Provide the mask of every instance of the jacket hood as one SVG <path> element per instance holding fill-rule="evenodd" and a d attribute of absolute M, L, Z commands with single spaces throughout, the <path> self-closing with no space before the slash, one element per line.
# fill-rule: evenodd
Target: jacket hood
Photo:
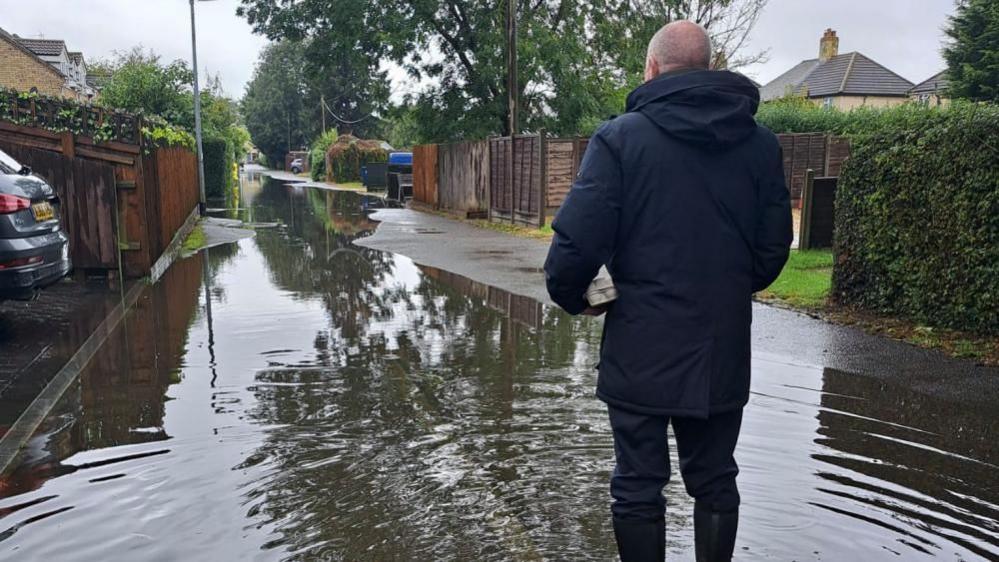
<path fill-rule="evenodd" d="M 630 93 L 627 100 L 626 111 L 642 113 L 670 135 L 686 141 L 702 145 L 717 147 L 729 146 L 741 142 L 755 131 L 757 126 L 754 117 L 759 105 L 759 90 L 747 77 L 728 71 L 697 70 L 679 74 L 665 75 L 643 84 Z"/>

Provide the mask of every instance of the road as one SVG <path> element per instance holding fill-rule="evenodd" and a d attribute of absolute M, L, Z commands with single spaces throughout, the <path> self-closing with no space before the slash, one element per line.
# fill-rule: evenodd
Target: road
<path fill-rule="evenodd" d="M 179 261 L 142 297 L 36 434 L 15 473 L 0 482 L 0 559 L 35 560 L 395 560 L 611 560 L 614 555 L 607 486 L 613 455 L 605 408 L 593 395 L 601 322 L 568 316 L 546 303 L 537 283 L 544 245 L 405 210 L 384 210 L 380 199 L 269 182 L 244 187 L 247 221 L 283 225 Z M 738 548 L 739 558 L 777 560 L 973 560 L 999 557 L 997 414 L 985 370 L 781 310 L 758 305 L 754 330 L 754 379 L 738 454 L 743 505 Z M 678 477 L 667 486 L 669 559 L 692 559 L 691 504 Z"/>

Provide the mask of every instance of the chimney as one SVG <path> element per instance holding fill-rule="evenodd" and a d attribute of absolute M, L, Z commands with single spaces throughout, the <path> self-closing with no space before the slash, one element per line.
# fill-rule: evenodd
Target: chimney
<path fill-rule="evenodd" d="M 836 36 L 836 32 L 831 29 L 826 29 L 820 41 L 819 61 L 824 62 L 838 55 L 839 38 Z"/>

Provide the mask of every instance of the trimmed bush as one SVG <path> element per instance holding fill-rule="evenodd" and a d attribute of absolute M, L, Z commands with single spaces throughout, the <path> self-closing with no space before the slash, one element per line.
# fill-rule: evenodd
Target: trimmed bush
<path fill-rule="evenodd" d="M 904 316 L 928 325 L 971 331 L 986 335 L 999 334 L 999 142 L 999 105 L 954 103 L 948 110 L 925 110 L 917 119 L 913 113 L 892 121 L 881 121 L 878 131 L 854 138 L 851 156 L 843 168 L 837 195 L 833 296 L 838 301 L 878 312 Z"/>
<path fill-rule="evenodd" d="M 234 160 L 233 149 L 225 139 L 221 138 L 210 137 L 203 139 L 202 144 L 203 150 L 204 170 L 206 197 L 215 198 L 225 197 L 226 189 L 231 183 L 231 171 Z"/>
<path fill-rule="evenodd" d="M 326 154 L 330 146 L 338 140 L 338 133 L 336 129 L 330 129 L 319 137 L 312 143 L 309 154 L 310 166 L 310 175 L 313 180 L 320 180 L 325 178 L 326 174 Z"/>
<path fill-rule="evenodd" d="M 336 182 L 353 182 L 360 181 L 360 167 L 368 163 L 377 162 L 388 162 L 388 152 L 381 147 L 380 141 L 372 140 L 362 140 L 350 135 L 342 135 L 330 147 L 326 154 L 327 179 Z"/>

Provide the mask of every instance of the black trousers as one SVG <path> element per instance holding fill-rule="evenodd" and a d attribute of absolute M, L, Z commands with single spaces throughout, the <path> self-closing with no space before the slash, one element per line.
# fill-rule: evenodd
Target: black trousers
<path fill-rule="evenodd" d="M 665 500 L 661 492 L 670 478 L 670 463 L 667 436 L 667 424 L 672 423 L 677 444 L 680 472 L 688 494 L 702 507 L 714 512 L 729 512 L 738 509 L 740 498 L 736 483 L 738 468 L 733 455 L 741 427 L 742 409 L 711 416 L 707 419 L 701 419 L 646 415 L 608 406 L 611 427 L 613 431 L 616 465 L 611 479 L 612 511 L 615 517 L 631 520 L 660 520 L 665 515 Z"/>

